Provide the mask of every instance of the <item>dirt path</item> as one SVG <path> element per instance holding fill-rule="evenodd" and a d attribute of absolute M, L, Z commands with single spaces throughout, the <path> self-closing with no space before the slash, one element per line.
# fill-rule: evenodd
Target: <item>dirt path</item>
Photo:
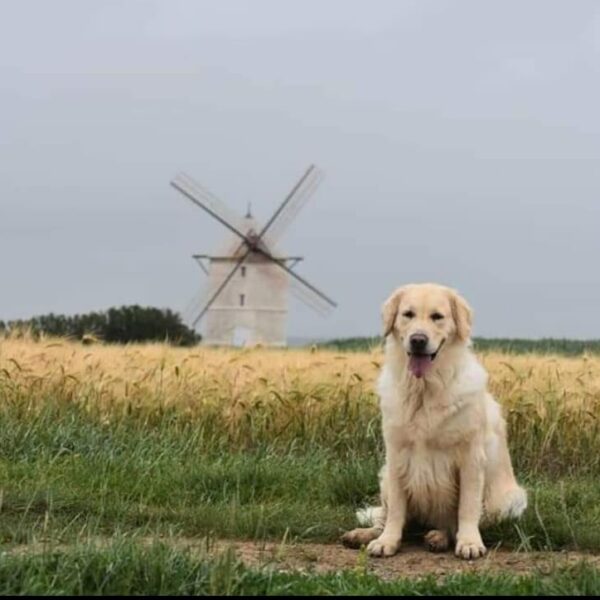
<path fill-rule="evenodd" d="M 442 575 L 485 570 L 502 571 L 509 571 L 516 574 L 534 571 L 550 572 L 556 568 L 585 560 L 600 568 L 600 555 L 572 552 L 514 552 L 502 550 L 490 550 L 485 558 L 474 561 L 466 561 L 456 558 L 452 552 L 434 554 L 419 546 L 404 546 L 398 555 L 388 558 L 371 558 L 358 551 L 345 548 L 340 545 L 306 544 L 294 544 L 284 545 L 272 543 L 260 544 L 249 542 L 220 542 L 219 548 L 233 547 L 242 560 L 249 565 L 270 565 L 283 570 L 297 570 L 321 573 L 347 569 L 364 569 L 386 579 L 401 577 L 417 577 L 431 574 Z"/>
<path fill-rule="evenodd" d="M 284 571 L 297 571 L 319 573 L 356 569 L 373 573 L 385 579 L 404 577 L 419 577 L 431 574 L 439 576 L 464 572 L 485 571 L 499 571 L 523 574 L 534 571 L 550 573 L 557 568 L 585 560 L 600 569 L 600 555 L 580 552 L 518 552 L 490 549 L 484 558 L 474 561 L 465 561 L 457 558 L 450 552 L 435 554 L 418 545 L 403 545 L 401 552 L 394 557 L 382 559 L 369 558 L 366 553 L 333 544 L 231 541 L 225 540 L 208 542 L 198 538 L 170 537 L 133 538 L 138 542 L 149 545 L 159 542 L 169 545 L 176 549 L 188 551 L 197 556 L 215 556 L 232 549 L 243 562 L 250 566 L 269 567 Z M 10 553 L 34 553 L 52 550 L 67 550 L 69 545 L 36 543 L 16 546 L 3 551 Z M 110 545 L 112 538 L 96 538 L 90 541 L 100 547 Z"/>

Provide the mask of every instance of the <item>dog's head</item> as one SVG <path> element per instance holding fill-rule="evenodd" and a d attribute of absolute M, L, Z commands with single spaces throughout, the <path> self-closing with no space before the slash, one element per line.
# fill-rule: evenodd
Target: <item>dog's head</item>
<path fill-rule="evenodd" d="M 424 377 L 431 368 L 439 355 L 450 347 L 468 343 L 471 331 L 472 311 L 466 301 L 453 289 L 435 284 L 410 284 L 397 289 L 385 302 L 382 310 L 385 336 L 391 335 L 401 345 L 408 357 L 408 370 L 417 378 Z"/>

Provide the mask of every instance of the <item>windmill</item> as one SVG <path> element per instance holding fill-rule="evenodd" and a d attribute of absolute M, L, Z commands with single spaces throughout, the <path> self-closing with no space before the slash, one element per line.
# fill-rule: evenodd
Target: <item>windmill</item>
<path fill-rule="evenodd" d="M 335 302 L 293 270 L 303 257 L 282 255 L 276 245 L 292 221 L 320 184 L 324 174 L 312 164 L 266 223 L 262 226 L 254 219 L 249 208 L 245 218 L 239 217 L 210 192 L 187 175 L 180 173 L 171 182 L 172 186 L 222 224 L 232 234 L 216 255 L 200 254 L 193 255 L 209 278 L 203 297 L 195 301 L 192 322 L 194 327 L 204 318 L 204 342 L 208 344 L 227 345 L 263 344 L 277 346 L 285 346 L 289 291 L 319 313 L 326 314 L 336 306 Z"/>

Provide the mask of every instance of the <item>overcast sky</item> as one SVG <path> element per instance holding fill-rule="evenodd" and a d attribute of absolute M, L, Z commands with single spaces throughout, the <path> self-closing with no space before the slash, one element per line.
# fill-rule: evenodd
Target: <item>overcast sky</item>
<path fill-rule="evenodd" d="M 285 251 L 306 256 L 297 271 L 339 301 L 339 308 L 325 320 L 294 301 L 288 331 L 293 335 L 328 337 L 378 333 L 380 304 L 397 285 L 417 281 L 439 281 L 460 289 L 476 310 L 476 334 L 490 336 L 541 336 L 600 337 L 600 3 L 595 1 L 365 0 L 93 0 L 0 0 L 0 319 L 20 318 L 48 312 L 75 313 L 131 302 L 183 310 L 202 286 L 204 276 L 189 255 L 214 250 L 223 242 L 224 229 L 168 186 L 172 175 L 185 170 L 241 214 L 251 200 L 256 217 L 265 221 L 311 162 L 320 165 L 327 178 L 282 239 Z"/>

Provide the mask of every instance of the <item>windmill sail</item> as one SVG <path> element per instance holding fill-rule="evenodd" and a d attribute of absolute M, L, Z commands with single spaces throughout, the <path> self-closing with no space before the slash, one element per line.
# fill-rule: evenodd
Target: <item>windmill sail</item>
<path fill-rule="evenodd" d="M 289 226 L 316 191 L 324 178 L 323 172 L 315 166 L 309 172 L 307 177 L 302 179 L 300 185 L 293 190 L 292 196 L 287 204 L 283 205 L 281 211 L 264 235 L 265 239 L 270 246 L 274 246 L 281 238 Z"/>
<path fill-rule="evenodd" d="M 244 227 L 243 222 L 237 215 L 228 209 L 227 206 L 208 190 L 184 173 L 180 173 L 171 181 L 171 185 L 180 191 L 184 196 L 207 212 L 239 237 L 245 239 L 243 232 Z"/>
<path fill-rule="evenodd" d="M 213 194 L 190 177 L 182 173 L 171 180 L 171 185 L 228 229 L 233 235 L 219 256 L 194 255 L 198 258 L 207 259 L 209 284 L 201 296 L 196 296 L 184 313 L 195 325 L 208 313 L 205 325 L 206 335 L 205 341 L 209 343 L 230 343 L 233 332 L 241 327 L 252 332 L 252 341 L 276 345 L 285 345 L 285 323 L 288 307 L 287 297 L 289 292 L 320 314 L 326 315 L 337 305 L 331 298 L 292 269 L 302 257 L 283 257 L 275 250 L 276 244 L 299 212 L 304 207 L 323 179 L 323 173 L 312 164 L 263 227 L 248 213 L 244 219 L 240 218 Z"/>

